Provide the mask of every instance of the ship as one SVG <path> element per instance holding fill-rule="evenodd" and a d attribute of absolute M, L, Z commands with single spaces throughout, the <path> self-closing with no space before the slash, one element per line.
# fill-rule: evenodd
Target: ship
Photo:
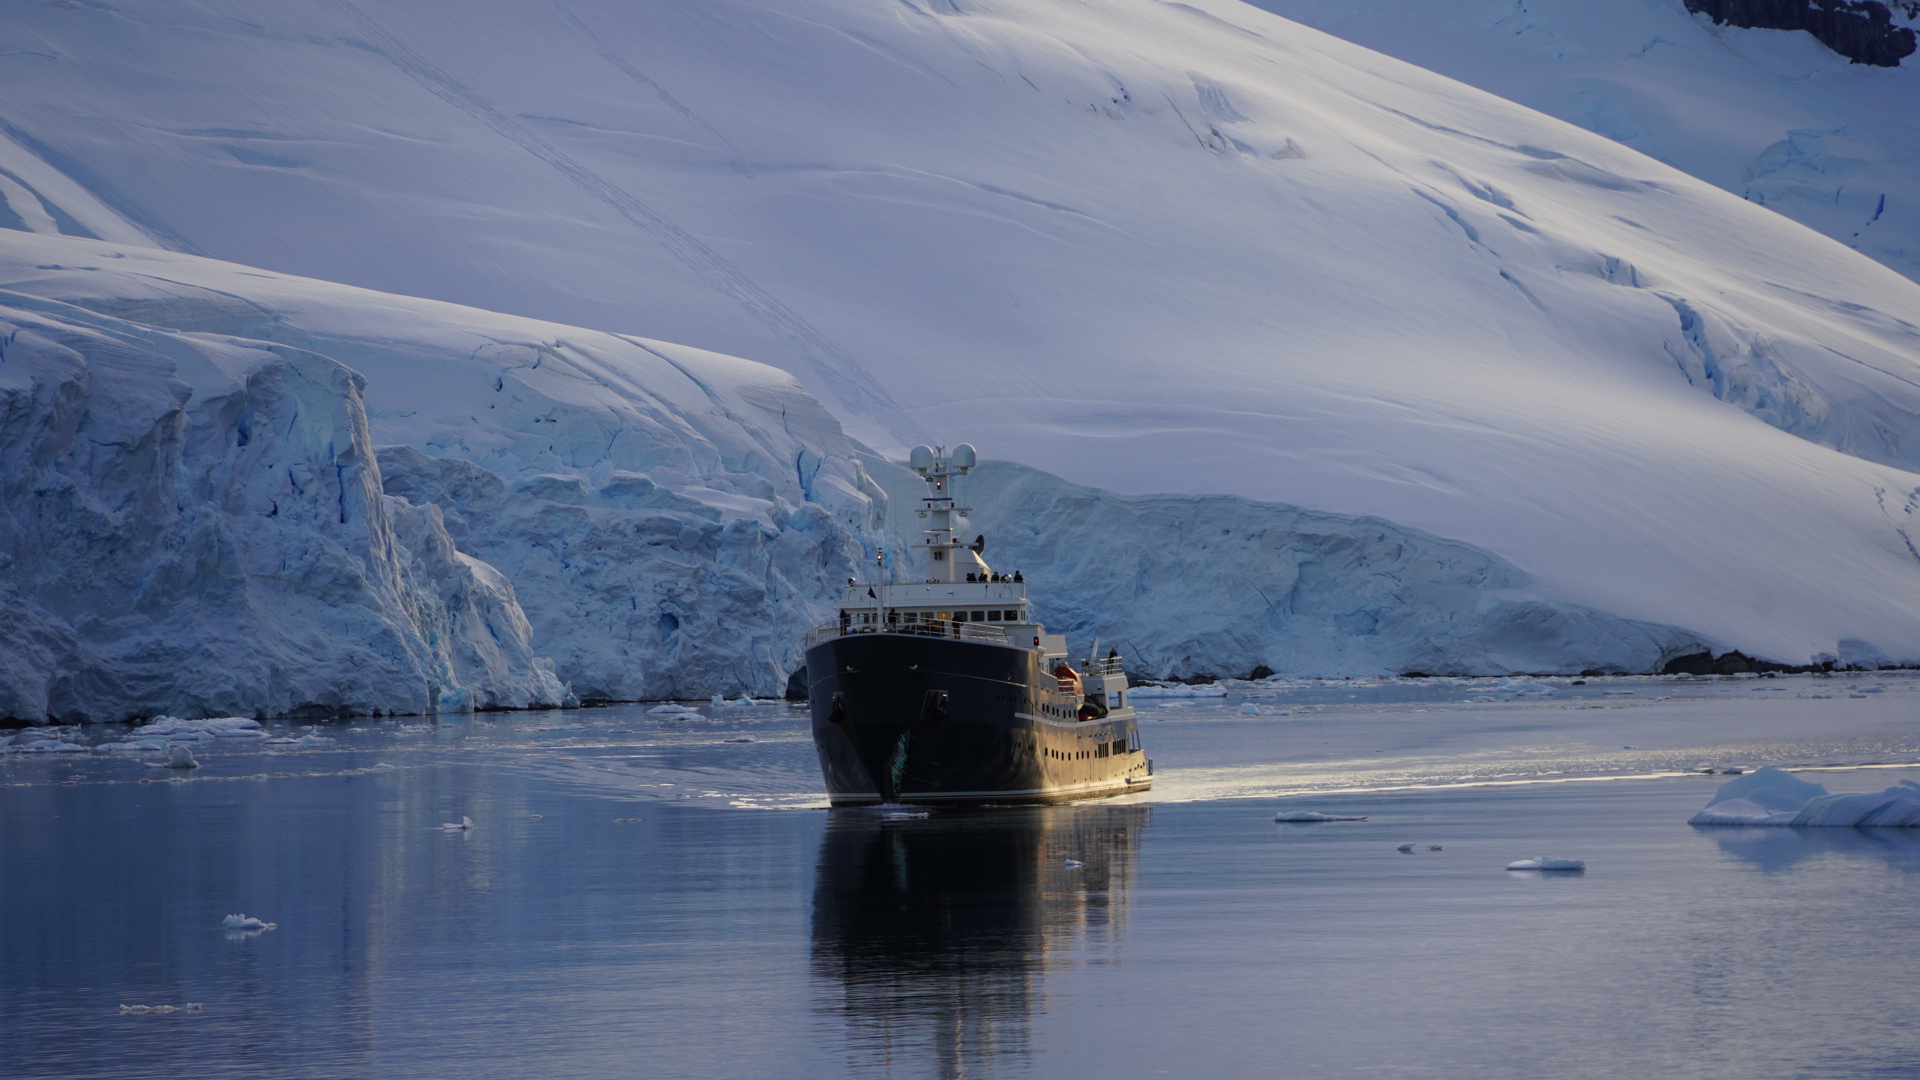
<path fill-rule="evenodd" d="M 884 548 L 875 555 L 873 581 L 847 580 L 836 620 L 810 630 L 806 642 L 806 676 L 812 732 L 832 805 L 1058 803 L 1148 790 L 1154 770 L 1142 747 L 1121 656 L 1114 650 L 1099 656 L 1097 638 L 1084 658 L 1070 658 L 1064 635 L 1049 634 L 1035 618 L 1023 574 L 996 572 L 985 559 L 985 536 L 966 541 L 968 508 L 957 501 L 956 484 L 978 464 L 975 448 L 963 442 L 952 449 L 914 446 L 908 463 L 927 485 L 918 517 L 926 522 L 923 538 L 896 565 L 924 566 L 924 580 L 891 581 Z"/>

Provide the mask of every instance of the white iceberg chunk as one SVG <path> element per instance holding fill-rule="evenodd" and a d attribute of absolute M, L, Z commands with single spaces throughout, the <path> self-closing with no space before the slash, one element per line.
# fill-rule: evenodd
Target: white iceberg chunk
<path fill-rule="evenodd" d="M 1278 813 L 1273 819 L 1276 823 L 1303 822 L 1366 821 L 1367 817 L 1363 815 L 1337 815 L 1311 811 L 1292 811 Z"/>
<path fill-rule="evenodd" d="M 462 832 L 474 829 L 476 826 L 469 817 L 463 816 L 459 823 L 443 823 L 440 828 L 446 831 L 460 831 Z"/>
<path fill-rule="evenodd" d="M 169 752 L 168 767 L 179 769 L 189 769 L 198 768 L 199 764 L 188 746 L 176 744 L 170 747 Z"/>
<path fill-rule="evenodd" d="M 277 924 L 265 921 L 242 914 L 228 914 L 223 922 L 223 928 L 228 930 L 249 931 L 257 931 L 272 930 L 277 928 Z"/>
<path fill-rule="evenodd" d="M 1723 784 L 1708 805 L 1688 820 L 1690 824 L 1837 827 L 1920 827 L 1920 785 L 1908 779 L 1879 792 L 1830 794 L 1823 785 L 1801 780 L 1782 770 L 1768 766 Z"/>
<path fill-rule="evenodd" d="M 1584 871 L 1587 865 L 1581 860 L 1546 857 L 1538 857 L 1533 859 L 1521 860 L 1510 863 L 1506 866 L 1506 870 L 1576 871 Z"/>

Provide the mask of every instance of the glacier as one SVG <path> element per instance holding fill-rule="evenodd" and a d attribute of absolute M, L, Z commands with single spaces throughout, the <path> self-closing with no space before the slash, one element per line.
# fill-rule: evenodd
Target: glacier
<path fill-rule="evenodd" d="M 30 296 L 0 293 L 0 715 L 29 719 L 117 720 L 154 714 L 391 712 L 562 703 L 567 691 L 529 644 L 530 629 L 503 577 L 456 550 L 433 512 L 384 495 L 362 406 L 363 379 L 337 362 L 307 352 L 215 334 L 171 334 Z"/>
<path fill-rule="evenodd" d="M 1557 610 L 1602 612 L 1790 664 L 1846 655 L 1920 661 L 1920 546 L 1911 542 L 1920 499 L 1920 285 L 1832 239 L 1601 135 L 1238 2 L 926 0 L 635 5 L 576 0 L 556 9 L 364 0 L 352 3 L 132 0 L 115 6 L 35 5 L 0 20 L 5 111 L 0 155 L 23 238 L 153 245 L 263 268 L 266 276 L 200 286 L 241 295 L 293 273 L 588 329 L 682 343 L 687 355 L 747 356 L 793 374 L 852 437 L 890 456 L 914 442 L 975 442 L 990 454 L 1120 494 L 1226 495 L 1353 518 L 1378 518 L 1498 556 Z M 400 401 L 443 412 L 430 382 L 388 378 L 316 341 L 315 348 L 373 379 L 376 439 L 448 459 L 458 434 L 410 435 Z M 596 693 L 684 692 L 647 674 L 622 684 L 604 654 L 554 643 L 557 672 Z M 515 516 L 469 515 L 448 495 L 439 510 L 497 569 Z M 701 691 L 744 688 L 780 662 L 772 635 L 752 662 L 700 673 Z M 440 495 L 459 482 L 393 456 L 394 479 Z M 568 512 L 586 522 L 612 512 L 593 480 Z M 1805 40 L 1803 35 L 1716 28 L 1717 41 Z M 539 348 L 529 352 L 488 360 L 496 374 L 533 367 Z M 1848 71 L 1898 93 L 1906 69 Z M 733 521 L 727 486 L 690 496 Z M 478 447 L 477 464 L 525 460 L 504 447 Z M 526 610 L 537 637 L 563 613 Z"/>
<path fill-rule="evenodd" d="M 251 270 L 151 249 L 16 232 L 0 234 L 0 318 L 8 321 L 0 384 L 0 715 L 29 719 L 424 712 L 566 704 L 580 697 L 632 699 L 778 690 L 797 663 L 806 628 L 830 618 L 831 586 L 864 560 L 885 504 L 832 417 L 785 373 L 736 358 Z"/>
<path fill-rule="evenodd" d="M 1347 516 L 1229 496 L 1125 495 L 1080 485 L 1016 463 L 985 461 L 956 486 L 996 568 L 1019 569 L 1031 583 L 1036 614 L 1077 649 L 1118 647 L 1130 673 L 1153 677 L 1250 677 L 1256 670 L 1326 678 L 1412 672 L 1440 675 L 1649 671 L 1678 656 L 1725 650 L 1718 643 L 1683 628 L 1636 622 L 1554 598 L 1516 566 L 1488 552 L 1377 518 Z M 887 489 L 896 544 L 912 544 L 917 476 L 900 466 L 869 460 L 868 471 Z M 1136 698 L 1219 695 L 1219 687 L 1140 687 Z"/>
<path fill-rule="evenodd" d="M 1920 827 L 1920 785 L 1908 779 L 1877 793 L 1829 793 L 1823 785 L 1805 781 L 1781 769 L 1767 766 L 1723 784 L 1705 807 L 1688 821 L 1692 825 L 1725 826 L 1893 827 Z"/>

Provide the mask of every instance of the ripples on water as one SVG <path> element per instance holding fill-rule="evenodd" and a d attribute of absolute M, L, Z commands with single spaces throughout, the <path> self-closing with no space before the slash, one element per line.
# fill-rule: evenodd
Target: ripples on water
<path fill-rule="evenodd" d="M 702 720 L 663 721 L 638 708 L 317 726 L 334 743 L 295 748 L 203 743 L 190 780 L 117 754 L 9 755 L 0 766 L 1 1074 L 10 1077 L 560 1077 L 1345 1075 L 1357 1071 L 1440 1077 L 1830 1077 L 1920 1075 L 1910 926 L 1920 911 L 1920 838 L 1909 831 L 1694 829 L 1682 824 L 1719 778 L 1657 775 L 1705 766 L 1902 764 L 1920 760 L 1910 680 L 1875 675 L 1882 694 L 1822 697 L 1834 680 L 1782 679 L 1764 693 L 1732 681 L 1611 680 L 1612 695 L 1558 683 L 1487 703 L 1485 685 L 1314 684 L 1152 710 L 1142 732 L 1161 773 L 1151 795 L 1071 807 L 938 813 L 922 820 L 823 810 L 803 715 L 780 705 L 706 710 Z M 1505 874 L 1505 862 L 1543 854 L 1587 859 L 1578 878 Z M 1267 819 L 1282 806 L 1369 814 L 1367 823 L 1277 827 Z M 1859 790 L 1920 773 L 1910 765 L 1821 775 L 1832 788 Z M 237 911 L 279 924 L 252 936 L 219 929 Z M 119 1005 L 191 1002 L 202 1011 L 121 1015 Z M 472 833 L 438 829 L 468 815 Z"/>

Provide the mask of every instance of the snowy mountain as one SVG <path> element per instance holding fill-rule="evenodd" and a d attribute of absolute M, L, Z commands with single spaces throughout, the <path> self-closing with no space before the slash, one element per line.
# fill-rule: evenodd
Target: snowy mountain
<path fill-rule="evenodd" d="M 1838 243 L 1604 137 L 1229 0 L 797 0 L 640 6 L 583 0 L 543 6 L 300 0 L 152 2 L 24 6 L 0 20 L 7 201 L 27 231 L 83 232 L 385 290 L 743 356 L 791 371 L 855 436 L 888 453 L 917 441 L 958 442 L 1115 493 L 1219 494 L 1355 519 L 1373 517 L 1488 553 L 1524 577 L 1535 599 L 1797 663 L 1821 654 L 1920 659 L 1920 557 L 1908 539 L 1920 500 L 1920 286 Z M 459 419 L 495 377 L 588 334 L 561 326 L 436 337 L 431 353 L 475 380 L 453 395 L 396 362 L 374 370 L 386 331 L 295 325 L 322 352 L 366 375 L 373 436 L 438 460 L 463 454 L 517 485 L 558 467 L 513 441 L 461 448 Z M 464 480 L 425 460 L 383 455 L 396 483 L 443 503 L 450 533 L 518 583 L 538 648 L 548 649 L 522 570 L 495 562 L 502 529 L 528 541 L 553 524 L 461 510 Z M 820 504 L 839 531 L 875 510 L 849 472 Z M 668 375 L 673 348 L 600 335 L 593 345 Z M 278 342 L 282 320 L 245 314 L 209 329 Z M 785 465 L 748 468 L 800 512 Z M 562 675 L 602 662 L 553 650 Z M 583 520 L 595 520 L 598 477 L 583 480 Z M 482 339 L 524 344 L 532 353 L 481 353 Z M 818 546 L 846 553 L 856 534 L 835 532 Z M 168 322 L 156 303 L 120 317 Z"/>
<path fill-rule="evenodd" d="M 1920 8 L 1908 0 L 1793 1 L 1765 4 L 1672 0 L 1615 3 L 1602 0 L 1514 0 L 1475 6 L 1439 5 L 1409 0 L 1250 0 L 1254 5 L 1486 90 L 1603 135 L 1811 227 L 1911 277 L 1920 278 L 1920 128 L 1913 119 L 1920 102 L 1920 68 L 1913 55 Z"/>

